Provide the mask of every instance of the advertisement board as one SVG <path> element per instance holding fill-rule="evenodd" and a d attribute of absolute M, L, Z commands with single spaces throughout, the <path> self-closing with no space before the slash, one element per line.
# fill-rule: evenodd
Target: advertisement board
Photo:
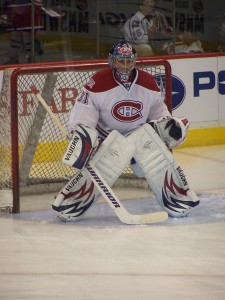
<path fill-rule="evenodd" d="M 219 99 L 218 103 L 219 119 L 219 124 L 225 126 L 225 57 L 223 56 L 219 57 L 218 58 L 218 95 Z"/>
<path fill-rule="evenodd" d="M 175 59 L 169 60 L 172 68 L 172 88 L 173 110 L 173 114 L 177 116 L 186 116 L 189 120 L 193 128 L 204 127 L 212 127 L 221 125 L 222 119 L 220 121 L 219 112 L 219 94 L 222 99 L 225 98 L 225 94 L 221 96 L 218 89 L 218 57 L 204 57 L 202 58 L 197 58 Z M 225 57 L 219 59 L 225 61 Z M 225 119 L 224 115 L 223 119 Z"/>

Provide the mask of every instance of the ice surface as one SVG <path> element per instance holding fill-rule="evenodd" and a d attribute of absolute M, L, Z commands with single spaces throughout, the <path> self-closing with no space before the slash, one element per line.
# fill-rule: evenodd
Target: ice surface
<path fill-rule="evenodd" d="M 29 212 L 25 212 L 18 214 L 9 215 L 4 217 L 23 220 L 28 220 L 36 222 L 57 223 L 62 223 L 62 225 L 71 226 L 80 226 L 103 227 L 120 227 L 135 226 L 133 225 L 127 225 L 120 222 L 120 221 L 107 203 L 100 203 L 92 206 L 85 216 L 79 222 L 65 223 L 59 220 L 56 216 L 57 214 L 52 210 L 46 210 Z M 225 195 L 220 195 L 202 194 L 198 195 L 201 203 L 187 217 L 179 218 L 169 218 L 167 221 L 149 225 L 141 225 L 144 226 L 160 226 L 194 224 L 225 221 Z M 159 211 L 161 210 L 155 198 L 145 198 L 143 199 L 125 200 L 121 202 L 129 212 L 135 214 L 141 214 Z"/>

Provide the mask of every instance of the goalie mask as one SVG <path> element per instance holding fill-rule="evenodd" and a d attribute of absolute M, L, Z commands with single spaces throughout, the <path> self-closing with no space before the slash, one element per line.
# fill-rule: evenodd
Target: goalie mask
<path fill-rule="evenodd" d="M 114 45 L 110 51 L 109 54 L 108 58 L 110 67 L 115 71 L 115 73 L 119 78 L 122 82 L 127 82 L 133 69 L 135 68 L 136 62 L 136 51 L 129 43 L 122 41 L 124 42 L 119 42 Z"/>

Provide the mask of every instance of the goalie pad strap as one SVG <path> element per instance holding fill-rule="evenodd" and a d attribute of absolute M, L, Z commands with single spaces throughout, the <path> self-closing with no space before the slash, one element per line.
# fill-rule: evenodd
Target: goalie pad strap
<path fill-rule="evenodd" d="M 171 216 L 178 217 L 188 214 L 191 209 L 200 203 L 194 192 L 190 190 L 188 183 L 182 170 L 175 160 L 173 156 L 159 136 L 149 124 L 145 124 L 138 129 L 127 138 L 132 143 L 136 145 L 136 148 L 134 158 L 142 171 L 156 197 L 157 200 L 161 207 L 168 212 Z"/>
<path fill-rule="evenodd" d="M 59 213 L 58 217 L 65 221 L 76 221 L 80 219 L 91 205 L 98 200 L 100 195 L 98 190 L 94 185 L 88 174 L 88 172 L 85 167 L 84 169 L 76 173 L 59 193 L 51 207 Z M 130 160 L 133 155 L 135 147 L 127 141 L 128 140 L 116 131 L 112 131 L 106 139 L 102 143 L 97 151 L 91 160 L 92 164 L 99 170 L 107 184 L 111 187 L 121 174 L 124 168 L 128 165 Z"/>

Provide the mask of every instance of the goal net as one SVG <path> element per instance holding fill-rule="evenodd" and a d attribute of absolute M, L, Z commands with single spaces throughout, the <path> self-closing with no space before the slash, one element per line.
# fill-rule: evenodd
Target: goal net
<path fill-rule="evenodd" d="M 67 129 L 68 123 L 69 113 L 76 100 L 76 97 L 84 85 L 94 73 L 101 69 L 107 68 L 108 64 L 106 60 L 95 60 L 91 61 L 84 61 L 69 63 L 59 63 L 20 67 L 13 69 L 8 69 L 4 70 L 2 87 L 0 98 L 0 212 L 20 212 L 20 195 L 24 194 L 54 192 L 58 192 L 72 175 L 74 175 L 75 171 L 61 162 L 62 156 L 67 146 L 68 142 L 62 134 L 46 111 L 36 99 L 31 90 L 31 86 L 35 86 L 65 128 Z M 155 78 L 162 91 L 166 96 L 166 103 L 171 112 L 171 70 L 170 65 L 167 61 L 159 60 L 142 59 L 136 63 L 139 68 L 151 73 Z M 147 186 L 146 182 L 135 177 L 128 165 L 116 183 L 117 186 L 133 186 L 140 187 Z"/>

